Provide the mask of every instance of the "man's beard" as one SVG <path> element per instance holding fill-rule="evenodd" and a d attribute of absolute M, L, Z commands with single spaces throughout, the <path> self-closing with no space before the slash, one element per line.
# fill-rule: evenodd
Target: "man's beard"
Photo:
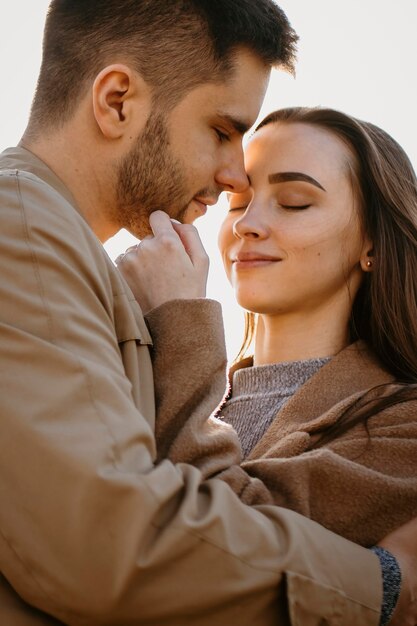
<path fill-rule="evenodd" d="M 124 227 L 137 237 L 142 238 L 151 232 L 149 224 L 149 215 L 156 210 L 166 211 L 172 218 L 182 221 L 188 205 L 192 199 L 192 195 L 187 195 L 187 184 L 183 169 L 175 159 L 171 150 L 168 131 L 163 114 L 152 114 L 148 120 L 143 130 L 129 154 L 124 158 L 119 168 L 117 184 L 117 203 L 115 219 L 120 227 Z"/>

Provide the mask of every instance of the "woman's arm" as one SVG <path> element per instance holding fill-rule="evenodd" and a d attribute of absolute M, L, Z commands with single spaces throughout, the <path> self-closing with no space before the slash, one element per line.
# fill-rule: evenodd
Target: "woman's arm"
<path fill-rule="evenodd" d="M 372 545 L 398 526 L 417 514 L 417 401 L 390 407 L 369 420 L 366 427 L 360 424 L 327 446 L 286 458 L 275 457 L 273 441 L 269 451 L 260 458 L 246 461 L 242 466 L 251 476 L 260 479 L 270 491 L 276 504 L 290 508 L 308 516 L 336 532 L 363 545 Z M 290 438 L 310 438 L 306 432 L 291 433 Z M 279 450 L 283 450 L 285 439 L 280 444 Z"/>

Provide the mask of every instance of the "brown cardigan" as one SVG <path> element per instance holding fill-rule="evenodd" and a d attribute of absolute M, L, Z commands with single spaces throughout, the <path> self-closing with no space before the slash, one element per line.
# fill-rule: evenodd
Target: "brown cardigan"
<path fill-rule="evenodd" d="M 205 476 L 219 476 L 229 484 L 244 502 L 252 504 L 274 503 L 294 510 L 311 518 L 340 535 L 366 546 L 372 545 L 392 530 L 417 514 L 417 400 L 394 406 L 379 413 L 368 420 L 366 429 L 362 423 L 317 450 L 308 451 L 311 440 L 324 425 L 334 424 L 345 410 L 367 390 L 375 386 L 393 382 L 394 378 L 381 365 L 363 342 L 357 342 L 344 349 L 307 381 L 277 414 L 274 420 L 246 460 L 242 462 L 240 446 L 235 431 L 228 425 L 214 418 L 207 419 L 209 406 L 211 411 L 221 399 L 200 386 L 199 368 L 203 358 L 201 348 L 202 332 L 195 331 L 196 358 L 194 363 L 182 363 L 179 350 L 175 364 L 175 382 L 167 386 L 166 364 L 159 359 L 158 349 L 154 354 L 158 417 L 156 431 L 161 458 L 166 455 L 175 462 L 192 463 L 200 468 Z M 172 424 L 172 403 L 186 405 L 190 395 L 200 394 L 202 410 L 186 423 Z"/>

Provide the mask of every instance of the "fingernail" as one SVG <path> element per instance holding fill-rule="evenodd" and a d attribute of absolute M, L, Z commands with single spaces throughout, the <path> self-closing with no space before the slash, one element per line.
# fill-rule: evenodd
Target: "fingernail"
<path fill-rule="evenodd" d="M 178 220 L 173 218 L 170 218 L 172 222 L 177 224 L 181 224 L 182 223 Z"/>

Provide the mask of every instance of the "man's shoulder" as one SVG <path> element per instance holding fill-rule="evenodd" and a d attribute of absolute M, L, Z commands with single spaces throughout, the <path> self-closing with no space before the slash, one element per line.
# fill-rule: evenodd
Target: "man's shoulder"
<path fill-rule="evenodd" d="M 62 193 L 59 187 L 36 172 L 25 168 L 23 163 L 13 163 L 12 159 L 4 157 L 4 152 L 0 157 L 0 238 L 8 240 L 10 244 L 24 246 L 31 249 L 36 256 L 52 255 L 63 263 L 68 263 L 98 276 L 107 277 L 114 274 L 114 267 L 102 245 L 84 218 L 71 201 L 70 194 Z"/>
<path fill-rule="evenodd" d="M 2 204 L 7 204 L 7 200 L 12 201 L 16 199 L 25 204 L 23 208 L 47 213 L 52 208 L 50 217 L 57 216 L 64 217 L 69 220 L 86 224 L 77 208 L 75 201 L 70 192 L 48 165 L 28 150 L 20 147 L 6 149 L 0 156 L 0 194 L 2 194 Z M 45 219 L 49 216 L 45 215 Z"/>
<path fill-rule="evenodd" d="M 0 192 L 1 220 L 3 227 L 7 229 L 7 224 L 19 223 L 24 225 L 26 233 L 49 234 L 59 241 L 65 241 L 70 245 L 80 246 L 84 243 L 98 252 L 101 256 L 103 252 L 102 247 L 89 225 L 71 201 L 70 195 L 31 169 L 30 164 L 26 168 L 24 163 L 14 163 L 13 159 L 5 158 L 3 153 L 0 157 Z"/>
<path fill-rule="evenodd" d="M 7 167 L 8 163 L 4 163 L 0 156 L 0 194 L 2 206 L 7 206 L 9 202 L 13 204 L 19 203 L 23 204 L 23 208 L 32 208 L 32 210 L 47 211 L 52 204 L 55 214 L 67 215 L 69 219 L 73 214 L 77 217 L 77 212 L 66 197 L 48 182 L 35 173 L 20 167 Z"/>

